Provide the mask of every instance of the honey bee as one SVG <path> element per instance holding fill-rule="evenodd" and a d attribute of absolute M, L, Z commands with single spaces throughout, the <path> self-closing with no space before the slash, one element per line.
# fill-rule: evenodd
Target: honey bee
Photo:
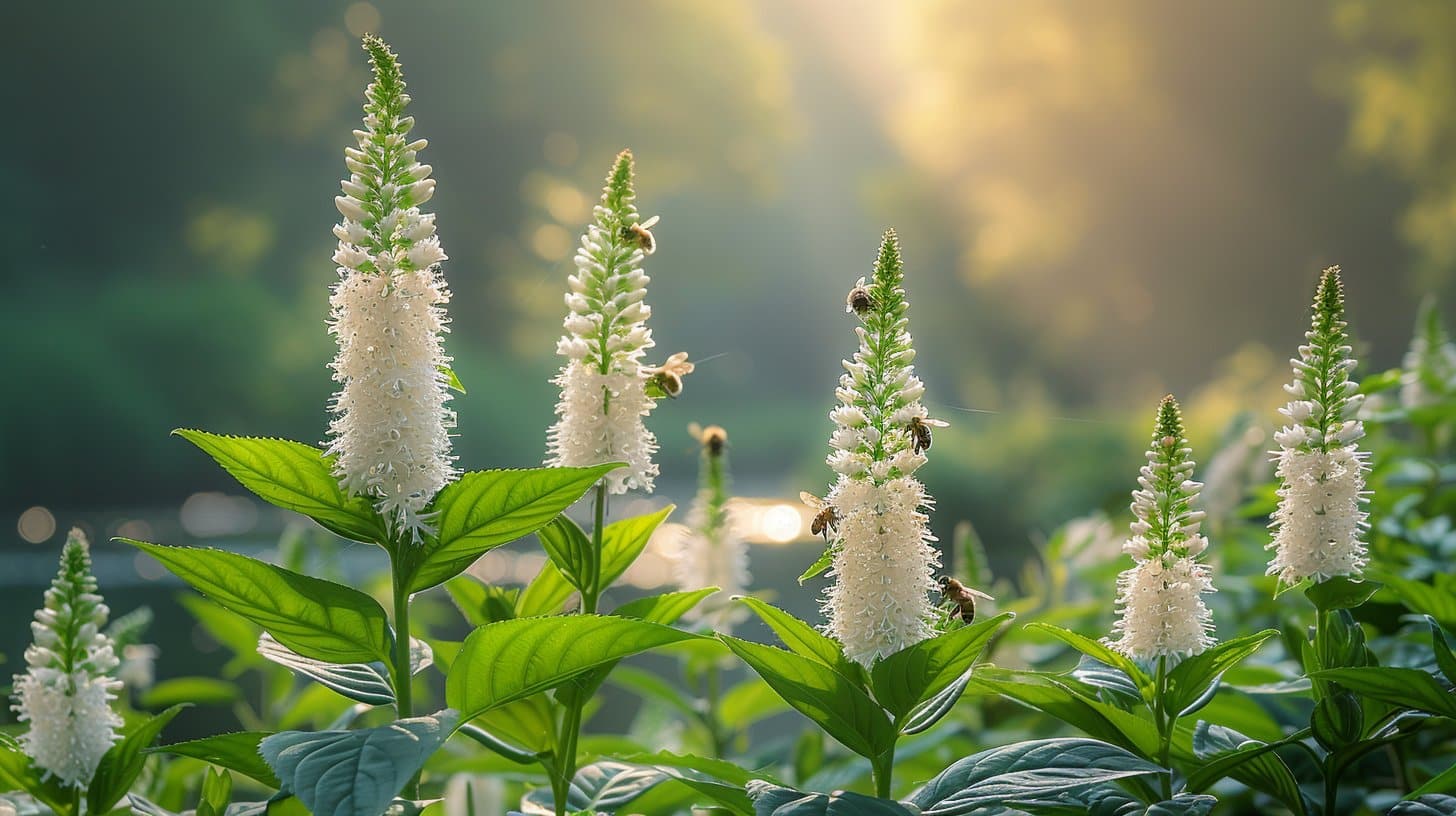
<path fill-rule="evenodd" d="M 833 505 L 827 503 L 822 499 L 808 492 L 801 492 L 800 497 L 802 502 L 812 510 L 817 512 L 811 523 L 811 534 L 816 535 L 823 535 L 826 541 L 838 521 L 837 512 Z"/>
<path fill-rule="evenodd" d="M 907 426 L 907 431 L 911 434 L 913 451 L 917 454 L 930 450 L 932 443 L 932 427 L 948 427 L 948 423 L 943 421 L 915 416 L 911 418 Z"/>
<path fill-rule="evenodd" d="M 862 315 L 873 308 L 874 302 L 865 283 L 865 278 L 861 277 L 849 293 L 846 299 L 846 313 L 851 312 Z"/>
<path fill-rule="evenodd" d="M 673 371 L 658 371 L 650 375 L 648 382 L 649 386 L 655 387 L 661 394 L 674 399 L 680 395 L 683 389 L 683 379 Z"/>
<path fill-rule="evenodd" d="M 716 457 L 721 455 L 726 445 L 727 437 L 726 431 L 721 426 L 713 425 L 704 427 L 695 422 L 689 424 L 688 431 L 708 452 L 711 456 Z"/>
<path fill-rule="evenodd" d="M 646 255 L 654 254 L 656 247 L 655 239 L 650 230 L 659 220 L 660 216 L 654 215 L 646 220 L 623 227 L 623 237 L 633 239 Z"/>
<path fill-rule="evenodd" d="M 956 579 L 949 576 L 942 576 L 940 580 L 941 591 L 946 603 L 946 611 L 959 616 L 965 625 L 973 622 L 976 614 L 975 599 L 994 600 L 991 596 L 966 586 Z"/>
<path fill-rule="evenodd" d="M 647 378 L 650 396 L 664 396 L 676 399 L 683 391 L 683 377 L 691 373 L 696 366 L 688 360 L 687 352 L 678 352 L 670 356 L 661 366 L 647 366 L 642 369 Z M 651 393 L 654 389 L 657 393 Z"/>

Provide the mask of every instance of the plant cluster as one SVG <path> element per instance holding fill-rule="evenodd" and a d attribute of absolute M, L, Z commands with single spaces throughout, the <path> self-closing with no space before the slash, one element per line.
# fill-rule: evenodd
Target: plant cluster
<path fill-rule="evenodd" d="M 652 365 L 645 265 L 658 240 L 637 209 L 632 154 L 616 157 L 567 281 L 559 400 L 542 468 L 460 471 L 450 450 L 450 390 L 463 388 L 444 349 L 449 297 L 434 216 L 421 210 L 435 191 L 396 55 L 372 36 L 363 42 L 374 74 L 341 189 L 329 331 L 337 342 L 329 445 L 178 430 L 258 498 L 308 518 L 336 537 L 380 548 L 390 568 L 380 587 L 355 587 L 297 554 L 329 546 L 294 540 L 280 565 L 231 552 L 127 540 L 197 591 L 183 602 L 234 656 L 221 678 L 174 679 L 151 687 L 144 615 L 108 623 L 82 533 L 71 533 L 13 688 L 20 733 L 0 740 L 0 814 L 318 813 L 333 816 L 498 812 L 501 800 L 524 814 L 705 812 L 746 816 L 1083 813 L 1115 815 L 1232 812 L 1443 814 L 1456 812 L 1456 661 L 1447 639 L 1456 629 L 1453 428 L 1456 424 L 1456 350 L 1428 306 L 1403 368 L 1358 381 L 1338 268 L 1323 272 L 1275 438 L 1275 483 L 1249 478 L 1242 446 L 1217 456 L 1219 510 L 1210 519 L 1178 401 L 1158 404 L 1119 559 L 1105 519 L 1070 525 L 1043 545 L 1016 586 L 991 574 L 973 531 L 958 534 L 959 575 L 944 574 L 928 521 L 934 502 L 918 475 L 944 422 L 931 418 L 916 371 L 900 242 L 892 230 L 846 300 L 859 342 L 836 388 L 827 461 L 834 480 L 823 500 L 805 493 L 826 552 L 800 579 L 827 578 L 820 629 L 754 596 L 728 469 L 728 431 L 695 425 L 701 486 L 679 540 L 678 591 L 621 601 L 614 589 L 674 508 L 611 521 L 609 498 L 654 489 L 657 441 L 644 422 L 694 371 L 684 352 Z M 466 571 L 486 552 L 533 534 L 548 560 L 524 588 L 487 585 Z M 244 730 L 158 745 L 163 727 L 187 704 L 230 704 Z M 586 731 L 609 686 L 643 701 L 629 734 L 608 737 Z M 752 726 L 783 713 L 814 724 L 790 741 L 762 741 Z M 682 682 L 620 662 L 649 651 L 677 661 Z M 782 648 L 732 635 L 751 615 L 770 628 Z M 244 693 L 241 676 L 255 675 L 260 694 Z M 567 513 L 585 498 L 584 524 Z"/>

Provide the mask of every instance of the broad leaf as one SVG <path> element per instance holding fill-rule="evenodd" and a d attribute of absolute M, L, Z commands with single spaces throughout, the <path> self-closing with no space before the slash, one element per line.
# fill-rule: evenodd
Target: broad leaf
<path fill-rule="evenodd" d="M 1079 729 L 1093 738 L 1115 744 L 1146 757 L 1156 756 L 1159 748 L 1158 734 L 1153 724 L 1117 707 L 1083 696 L 1059 678 L 1035 672 L 1011 671 L 989 667 L 978 667 L 970 683 L 997 693 L 1049 714 Z"/>
<path fill-rule="evenodd" d="M 713 804 L 740 816 L 751 816 L 755 810 L 745 791 L 745 787 L 757 779 L 777 784 L 775 780 L 762 773 L 750 773 L 731 762 L 720 759 L 674 753 L 663 751 L 658 753 L 626 755 L 623 759 L 634 764 L 651 767 L 712 799 Z"/>
<path fill-rule="evenodd" d="M 928 783 L 908 800 L 927 816 L 957 816 L 988 807 L 1014 806 L 1019 802 L 1038 802 L 1126 778 L 1167 773 L 1162 769 L 1114 745 L 1092 739 L 1064 738 L 1026 741 L 984 751 L 956 762 Z"/>
<path fill-rule="evenodd" d="M 879 706 L 852 681 L 821 662 L 776 648 L 721 635 L 720 639 L 763 678 L 787 703 L 822 727 L 830 735 L 854 752 L 866 757 L 876 757 L 893 745 L 896 738 L 894 727 Z"/>
<path fill-rule="evenodd" d="M 1456 594 L 1447 586 L 1438 586 L 1382 572 L 1379 577 L 1382 582 L 1399 597 L 1402 602 L 1414 612 L 1436 618 L 1444 626 L 1456 632 Z M 1434 579 L 1440 581 L 1440 575 Z"/>
<path fill-rule="evenodd" d="M 1278 630 L 1268 629 L 1221 643 L 1199 654 L 1186 658 L 1180 662 L 1168 673 L 1167 680 L 1168 687 L 1164 701 L 1166 710 L 1178 713 L 1181 717 L 1196 710 L 1195 702 L 1206 702 L 1206 696 L 1222 674 L 1257 651 L 1264 642 L 1278 635 Z"/>
<path fill-rule="evenodd" d="M 781 640 L 788 649 L 795 654 L 814 660 L 830 668 L 864 688 L 868 682 L 868 675 L 860 664 L 847 658 L 838 643 L 787 612 L 750 596 L 738 596 L 737 600 L 749 607 Z"/>
<path fill-rule="evenodd" d="M 564 605 L 576 591 L 572 585 L 562 574 L 557 566 L 548 560 L 537 575 L 521 592 L 517 597 L 515 605 L 515 617 L 524 618 L 558 614 L 562 611 Z"/>
<path fill-rule="evenodd" d="M 450 734 L 456 722 L 455 712 L 447 710 L 430 716 L 402 720 L 380 727 L 347 731 L 285 732 L 263 738 L 259 751 L 281 781 L 280 793 L 292 793 L 314 816 L 381 816 L 390 806 L 399 792 Z"/>
<path fill-rule="evenodd" d="M 566 804 L 569 811 L 609 814 L 634 800 L 668 778 L 657 769 L 608 760 L 603 760 L 578 769 L 568 788 Z M 554 810 L 554 801 L 549 788 L 539 788 L 526 794 L 525 801 L 548 812 Z"/>
<path fill-rule="evenodd" d="M 1381 588 L 1382 584 L 1369 580 L 1354 580 L 1344 576 L 1337 576 L 1321 582 L 1315 583 L 1305 590 L 1305 594 L 1318 610 L 1351 609 L 1360 606 Z"/>
<path fill-rule="evenodd" d="M 602 554 L 599 581 L 599 589 L 605 590 L 632 565 L 643 550 L 654 532 L 676 508 L 672 504 L 655 512 L 621 520 L 606 526 L 603 531 Z"/>
<path fill-rule="evenodd" d="M 1411 800 L 1399 802 L 1387 812 L 1387 816 L 1453 816 L 1456 812 L 1456 797 L 1438 794 L 1427 794 Z"/>
<path fill-rule="evenodd" d="M 927 730 L 948 713 L 959 699 L 972 678 L 973 669 L 968 669 L 961 676 L 934 695 L 917 705 L 904 717 L 900 727 L 901 733 L 905 735 L 914 735 Z"/>
<path fill-rule="evenodd" d="M 270 661 L 315 681 L 352 700 L 373 706 L 394 704 L 395 700 L 388 667 L 382 662 L 338 664 L 305 657 L 283 646 L 266 632 L 260 639 L 257 648 L 258 653 Z"/>
<path fill-rule="evenodd" d="M 47 779 L 42 779 L 42 771 L 34 766 L 31 760 L 23 751 L 14 738 L 0 731 L 0 790 L 25 791 L 56 813 L 64 813 L 71 809 L 74 789 L 64 785 L 58 778 L 52 775 Z"/>
<path fill-rule="evenodd" d="M 153 557 L 209 599 L 261 626 L 283 645 L 304 656 L 336 663 L 390 661 L 392 641 L 384 609 L 371 597 L 355 589 L 297 573 L 235 553 L 212 549 L 169 547 L 122 538 Z"/>
<path fill-rule="evenodd" d="M 382 544 L 390 540 L 385 524 L 366 497 L 347 495 L 333 472 L 333 458 L 316 447 L 283 439 L 224 436 L 191 429 L 179 429 L 172 432 L 191 442 L 215 460 L 244 487 L 273 505 L 305 515 L 337 535 L 363 543 Z"/>
<path fill-rule="evenodd" d="M 176 705 L 144 721 L 123 736 L 121 740 L 111 746 L 101 758 L 87 791 L 87 812 L 97 814 L 107 813 L 120 802 L 142 771 L 146 760 L 146 749 L 151 747 L 165 726 L 187 706 Z"/>
<path fill-rule="evenodd" d="M 498 740 L 512 747 L 516 753 L 535 755 L 548 754 L 555 749 L 556 732 L 556 712 L 544 693 L 539 693 L 498 706 L 476 717 L 472 722 Z"/>
<path fill-rule="evenodd" d="M 1274 751 L 1286 742 L 1266 743 L 1251 739 L 1230 728 L 1200 721 L 1194 730 L 1193 749 L 1200 762 L 1190 775 L 1185 786 L 1188 791 L 1201 793 L 1226 776 L 1231 776 L 1248 786 L 1272 796 L 1296 813 L 1303 814 L 1306 808 L 1298 783 L 1288 766 Z"/>
<path fill-rule="evenodd" d="M 871 685 L 877 701 L 898 720 L 904 717 L 916 706 L 933 697 L 969 670 L 1001 625 L 1014 616 L 1008 612 L 924 640 L 876 661 L 871 669 Z"/>
<path fill-rule="evenodd" d="M 452 665 L 446 684 L 447 704 L 461 712 L 464 722 L 491 708 L 554 687 L 597 666 L 667 644 L 692 639 L 698 636 L 665 626 L 627 618 L 589 615 L 575 615 L 567 617 L 519 619 L 494 623 L 478 629 L 468 637 Z"/>
<path fill-rule="evenodd" d="M 444 587 L 457 608 L 470 624 L 475 627 L 516 617 L 515 605 L 519 597 L 519 590 L 489 585 L 467 575 L 462 575 L 445 582 Z"/>
<path fill-rule="evenodd" d="M 829 794 L 803 792 L 761 781 L 753 781 L 747 787 L 747 793 L 754 802 L 754 816 L 918 816 L 918 812 L 898 802 L 846 791 Z"/>
<path fill-rule="evenodd" d="M 548 468 L 467 472 L 441 490 L 432 503 L 437 533 L 412 551 L 408 567 L 410 592 L 419 592 L 437 585 L 461 573 L 483 554 L 494 548 L 535 532 L 573 504 L 607 473 L 622 465 L 612 463 L 586 468 Z"/>
<path fill-rule="evenodd" d="M 616 609 L 613 614 L 622 617 L 634 618 L 662 624 L 674 624 L 709 596 L 719 591 L 716 586 L 697 590 L 674 592 L 640 598 L 623 604 Z"/>
<path fill-rule="evenodd" d="M 1317 679 L 1335 682 L 1353 692 L 1404 708 L 1412 708 L 1438 715 L 1456 718 L 1456 696 L 1430 674 L 1417 669 L 1389 667 L 1357 667 L 1317 671 L 1311 675 Z"/>
<path fill-rule="evenodd" d="M 262 740 L 272 735 L 272 732 L 234 732 L 153 748 L 151 752 L 169 753 L 193 758 L 243 774 L 271 788 L 280 787 L 278 777 L 263 759 L 258 750 Z"/>
<path fill-rule="evenodd" d="M 1063 628 L 1040 622 L 1033 622 L 1026 625 L 1026 629 L 1048 634 L 1096 661 L 1119 670 L 1132 682 L 1139 696 L 1151 705 L 1155 692 L 1154 680 L 1132 660 L 1101 642 Z"/>
<path fill-rule="evenodd" d="M 594 555 L 591 541 L 577 523 L 566 517 L 558 515 L 535 533 L 546 553 L 568 581 L 579 590 L 585 590 L 590 577 Z"/>
<path fill-rule="evenodd" d="M 1448 682 L 1456 684 L 1456 655 L 1454 655 L 1443 630 L 1438 622 L 1434 617 L 1427 615 L 1425 617 L 1431 631 L 1434 652 L 1437 666 Z"/>

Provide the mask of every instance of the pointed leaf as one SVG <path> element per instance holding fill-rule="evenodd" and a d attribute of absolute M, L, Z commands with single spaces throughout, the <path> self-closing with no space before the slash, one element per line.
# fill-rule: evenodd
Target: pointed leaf
<path fill-rule="evenodd" d="M 959 699 L 973 676 L 973 669 L 968 669 L 961 676 L 933 696 L 918 704 L 905 716 L 900 729 L 903 735 L 913 735 L 926 731 L 947 714 Z"/>
<path fill-rule="evenodd" d="M 1352 692 L 1404 708 L 1412 708 L 1438 715 L 1456 718 L 1456 695 L 1447 689 L 1430 674 L 1417 669 L 1390 667 L 1358 667 L 1316 671 L 1310 675 L 1316 679 L 1335 682 Z"/>
<path fill-rule="evenodd" d="M 1433 645 L 1437 666 L 1448 682 L 1456 684 L 1456 655 L 1454 655 L 1443 630 L 1437 620 L 1429 615 L 1424 616 L 1431 630 Z"/>
<path fill-rule="evenodd" d="M 666 625 L 675 623 L 709 596 L 719 591 L 716 586 L 697 590 L 674 592 L 640 598 L 621 605 L 612 613 L 618 616 L 639 619 Z"/>
<path fill-rule="evenodd" d="M 1168 688 L 1164 703 L 1167 711 L 1179 712 L 1180 716 L 1195 710 L 1195 704 L 1209 692 L 1209 687 L 1214 684 L 1223 673 L 1256 652 L 1264 642 L 1278 635 L 1278 630 L 1269 629 L 1237 638 L 1219 644 L 1201 653 L 1184 659 L 1169 672 L 1167 678 Z"/>
<path fill-rule="evenodd" d="M 1142 699 L 1151 703 L 1155 694 L 1154 680 L 1133 661 L 1105 644 L 1066 629 L 1042 622 L 1033 622 L 1026 625 L 1026 629 L 1046 633 L 1070 646 L 1088 657 L 1121 671 L 1134 685 Z"/>
<path fill-rule="evenodd" d="M 984 688 L 1040 710 L 1076 727 L 1093 738 L 1115 744 L 1145 757 L 1156 756 L 1159 746 L 1158 732 L 1152 723 L 1119 708 L 1083 696 L 1059 678 L 1035 672 L 1010 671 L 993 667 L 978 667 L 970 685 Z"/>
<path fill-rule="evenodd" d="M 1189 776 L 1185 786 L 1189 792 L 1201 793 L 1226 776 L 1231 776 L 1249 787 L 1274 797 L 1298 815 L 1307 812 L 1298 782 L 1287 765 L 1274 751 L 1289 740 L 1267 743 L 1252 739 L 1230 728 L 1200 721 L 1194 729 L 1193 746 L 1195 754 L 1200 761 Z"/>
<path fill-rule="evenodd" d="M 566 804 L 570 812 L 611 813 L 634 800 L 668 778 L 655 768 L 637 766 L 610 760 L 602 760 L 579 769 L 569 785 Z M 554 811 L 554 801 L 549 787 L 528 792 L 524 800 L 548 812 Z"/>
<path fill-rule="evenodd" d="M 607 473 L 622 465 L 613 463 L 585 468 L 543 468 L 520 470 L 496 470 L 467 472 L 441 490 L 432 503 L 437 533 L 422 544 L 409 563 L 411 592 L 419 592 L 437 585 L 461 573 L 483 554 L 494 548 L 535 532 L 573 504 Z"/>
<path fill-rule="evenodd" d="M 522 590 L 515 603 L 515 617 L 524 618 L 558 614 L 576 591 L 572 585 L 563 575 L 555 564 L 548 560 L 534 579 Z"/>
<path fill-rule="evenodd" d="M 625 519 L 608 525 L 603 529 L 602 558 L 599 581 L 602 589 L 610 586 L 632 565 L 643 550 L 653 534 L 675 509 L 672 504 L 656 512 Z"/>
<path fill-rule="evenodd" d="M 1451 816 L 1456 815 L 1456 797 L 1438 794 L 1429 794 L 1420 796 L 1414 799 L 1399 802 L 1387 812 L 1387 816 Z"/>
<path fill-rule="evenodd" d="M 896 734 L 887 716 L 873 700 L 853 682 L 821 662 L 776 648 L 753 643 L 721 634 L 720 639 L 762 677 L 787 703 L 822 727 L 825 731 L 852 751 L 866 757 L 876 757 L 894 744 Z"/>
<path fill-rule="evenodd" d="M 852 792 L 840 791 L 830 794 L 804 792 L 757 780 L 747 785 L 747 793 L 754 802 L 754 816 L 918 816 L 918 812 L 902 803 Z"/>
<path fill-rule="evenodd" d="M 272 788 L 279 787 L 279 780 L 258 752 L 259 744 L 273 732 L 252 731 L 228 733 L 149 749 L 150 752 L 169 753 L 198 759 L 219 767 L 238 772 Z"/>
<path fill-rule="evenodd" d="M 187 706 L 176 705 L 142 722 L 109 748 L 101 758 L 87 791 L 87 812 L 100 814 L 110 811 L 124 797 L 143 769 L 146 758 L 145 750 L 152 746 L 165 726 Z"/>
<path fill-rule="evenodd" d="M 868 687 L 868 676 L 863 666 L 845 656 L 841 647 L 836 641 L 822 634 L 809 625 L 783 610 L 750 596 L 740 596 L 735 599 L 747 606 L 781 639 L 787 649 L 795 654 L 817 661 L 856 683 L 862 688 Z"/>
<path fill-rule="evenodd" d="M 316 816 L 379 816 L 387 810 L 399 792 L 450 734 L 456 723 L 455 712 L 447 710 L 434 715 L 396 721 L 388 725 L 360 730 L 308 732 L 289 731 L 269 736 L 261 741 L 260 752 L 281 781 L 280 793 L 292 793 Z"/>
<path fill-rule="evenodd" d="M 917 705 L 931 698 L 966 672 L 979 657 L 984 648 L 1004 623 L 1015 616 L 1009 612 L 934 636 L 874 662 L 871 672 L 871 683 L 877 702 L 898 719 L 905 716 Z"/>
<path fill-rule="evenodd" d="M 338 664 L 305 657 L 283 646 L 271 636 L 265 633 L 258 643 L 257 652 L 270 661 L 315 681 L 352 700 L 373 706 L 394 704 L 395 696 L 389 678 L 389 670 L 383 662 Z"/>
<path fill-rule="evenodd" d="M 366 497 L 347 495 L 333 472 L 334 460 L 316 447 L 284 439 L 224 436 L 190 429 L 172 431 L 197 446 L 216 461 L 244 487 L 273 505 L 305 515 L 341 537 L 365 543 L 382 544 L 389 540 L 387 528 Z"/>
<path fill-rule="evenodd" d="M 445 688 L 448 705 L 462 712 L 462 721 L 468 721 L 486 710 L 554 687 L 597 666 L 667 644 L 700 637 L 669 627 L 628 618 L 590 615 L 575 615 L 567 617 L 518 619 L 496 623 L 479 628 L 468 637 L 452 665 Z"/>
<path fill-rule="evenodd" d="M 519 597 L 519 590 L 487 585 L 469 575 L 462 575 L 445 582 L 444 587 L 457 608 L 472 626 L 478 626 L 515 617 L 515 605 Z"/>
<path fill-rule="evenodd" d="M 557 516 L 536 532 L 536 536 L 551 560 L 560 570 L 563 577 L 579 590 L 583 590 L 589 578 L 593 556 L 591 541 L 577 523 L 564 516 Z"/>
<path fill-rule="evenodd" d="M 1367 580 L 1355 580 L 1342 576 L 1337 576 L 1324 581 L 1315 583 L 1305 590 L 1306 597 L 1321 611 L 1337 609 L 1351 609 L 1360 606 L 1372 596 L 1383 586 L 1379 582 Z"/>
<path fill-rule="evenodd" d="M 390 661 L 392 642 L 384 609 L 371 597 L 350 587 L 296 573 L 238 554 L 214 549 L 169 547 L 128 539 L 120 539 L 148 553 L 209 599 L 261 626 L 285 646 L 306 657 L 338 663 Z"/>

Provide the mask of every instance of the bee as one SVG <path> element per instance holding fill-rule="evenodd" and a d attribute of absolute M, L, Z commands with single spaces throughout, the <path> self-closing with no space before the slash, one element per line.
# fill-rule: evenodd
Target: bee
<path fill-rule="evenodd" d="M 713 425 L 704 427 L 695 422 L 689 424 L 688 431 L 707 451 L 711 456 L 716 457 L 721 455 L 726 445 L 727 439 L 726 431 L 721 426 Z"/>
<path fill-rule="evenodd" d="M 862 315 L 873 309 L 874 302 L 865 283 L 865 278 L 861 277 L 849 293 L 846 299 L 846 313 L 851 312 Z"/>
<path fill-rule="evenodd" d="M 659 220 L 660 216 L 655 215 L 640 223 L 633 223 L 622 228 L 623 237 L 634 240 L 647 256 L 654 253 L 656 248 L 655 238 L 650 231 Z"/>
<path fill-rule="evenodd" d="M 683 380 L 677 373 L 670 371 L 657 371 L 649 376 L 648 385 L 657 389 L 664 396 L 674 399 L 680 395 L 683 389 Z"/>
<path fill-rule="evenodd" d="M 816 535 L 824 535 L 826 542 L 838 521 L 838 514 L 833 505 L 828 504 L 818 497 L 808 492 L 801 492 L 800 497 L 802 502 L 812 510 L 817 512 L 811 523 L 811 534 Z"/>
<path fill-rule="evenodd" d="M 917 454 L 930 450 L 932 443 L 932 427 L 948 427 L 948 423 L 943 421 L 915 416 L 911 418 L 906 428 L 912 438 L 913 451 Z"/>
<path fill-rule="evenodd" d="M 946 602 L 947 611 L 959 616 L 965 625 L 973 622 L 976 614 L 975 599 L 994 600 L 991 596 L 966 586 L 956 579 L 949 576 L 942 576 L 940 580 L 941 592 Z"/>
<path fill-rule="evenodd" d="M 663 396 L 676 399 L 683 391 L 683 377 L 694 370 L 695 365 L 689 361 L 687 352 L 679 352 L 672 355 L 660 366 L 643 367 L 643 373 L 647 375 L 647 384 L 650 396 Z M 657 393 L 651 393 L 654 389 Z"/>

